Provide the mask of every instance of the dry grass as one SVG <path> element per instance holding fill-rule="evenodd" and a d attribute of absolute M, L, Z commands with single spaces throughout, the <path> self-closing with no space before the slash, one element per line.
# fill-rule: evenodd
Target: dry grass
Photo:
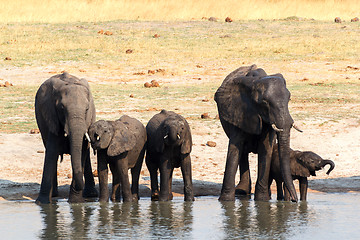
<path fill-rule="evenodd" d="M 336 16 L 349 20 L 360 13 L 360 6 L 356 0 L 244 0 L 226 0 L 222 1 L 214 0 L 185 0 L 181 1 L 173 0 L 65 0 L 30 0 L 24 1 L 16 0 L 12 1 L 4 0 L 0 0 L 0 22 L 45 22 L 49 23 L 72 22 L 93 22 L 119 20 L 184 20 L 199 19 L 212 16 L 223 20 L 228 16 L 235 20 L 264 19 L 279 19 L 291 16 L 296 16 L 306 18 L 314 18 L 318 20 L 333 20 Z"/>

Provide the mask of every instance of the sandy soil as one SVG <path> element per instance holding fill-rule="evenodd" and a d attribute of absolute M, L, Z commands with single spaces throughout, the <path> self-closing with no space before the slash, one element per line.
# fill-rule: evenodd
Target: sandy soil
<path fill-rule="evenodd" d="M 293 149 L 314 151 L 324 158 L 333 160 L 337 166 L 329 176 L 325 174 L 327 169 L 319 171 L 316 177 L 309 177 L 309 185 L 310 191 L 339 192 L 360 191 L 360 173 L 359 169 L 360 157 L 360 123 L 356 120 L 345 120 L 338 122 L 314 120 L 305 120 L 297 123 L 304 133 L 293 131 L 291 137 L 291 145 Z M 40 186 L 44 155 L 44 148 L 39 134 L 22 133 L 18 134 L 0 134 L 0 179 L 0 200 L 13 200 L 36 199 Z M 188 120 L 191 126 L 196 130 L 192 132 L 194 145 L 192 153 L 193 183 L 196 196 L 207 195 L 219 195 L 224 171 L 228 140 L 221 127 L 219 121 L 214 121 L 214 124 L 203 124 L 199 121 Z M 35 69 L 27 70 L 14 68 L 0 70 L 1 77 L 11 82 L 35 84 L 39 83 L 51 76 L 48 69 Z M 67 198 L 71 179 L 70 156 L 65 156 L 64 160 L 58 167 L 58 174 L 60 198 Z M 140 196 L 146 197 L 150 196 L 150 180 L 148 172 L 144 163 L 141 178 Z M 182 194 L 183 183 L 180 169 L 176 169 L 174 175 L 173 190 L 175 194 Z M 257 167 L 257 155 L 251 155 L 250 165 L 251 164 L 253 184 L 255 184 Z M 288 74 L 292 77 L 307 66 L 302 65 L 297 70 Z M 92 167 L 96 170 L 96 156 L 92 156 Z M 217 145 L 213 147 L 206 145 L 207 141 L 214 141 Z M 35 77 L 29 79 L 29 70 Z M 289 69 L 294 67 L 289 63 Z M 268 72 L 278 71 L 272 69 Z"/>

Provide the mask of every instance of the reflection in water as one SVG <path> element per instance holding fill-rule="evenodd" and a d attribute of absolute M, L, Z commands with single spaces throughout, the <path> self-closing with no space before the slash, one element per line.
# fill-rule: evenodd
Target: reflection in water
<path fill-rule="evenodd" d="M 251 238 L 259 236 L 271 236 L 276 239 L 286 237 L 291 232 L 295 230 L 302 225 L 306 226 L 308 219 L 307 203 L 303 202 L 296 204 L 288 202 L 272 202 L 260 201 L 256 202 L 247 200 L 243 200 L 234 202 L 222 202 L 221 204 L 225 217 L 223 221 L 225 232 L 227 236 L 226 238 L 232 238 L 235 236 L 240 236 L 246 238 Z"/>
<path fill-rule="evenodd" d="M 54 204 L 39 206 L 33 203 L 0 203 L 0 235 L 5 239 L 9 239 L 14 236 L 14 226 L 24 225 L 17 235 L 33 236 L 44 239 L 112 239 L 116 238 L 165 239 L 201 239 L 205 238 L 214 239 L 301 239 L 317 238 L 346 239 L 350 236 L 356 239 L 360 239 L 360 231 L 358 227 L 360 220 L 360 194 L 311 194 L 311 201 L 298 203 L 284 202 L 273 200 L 269 202 L 256 202 L 250 199 L 238 199 L 234 202 L 219 202 L 216 197 L 207 197 L 197 198 L 195 202 L 184 202 L 182 198 L 176 198 L 172 201 L 166 202 L 153 202 L 148 198 L 143 199 L 136 203 L 95 203 L 71 204 L 61 201 Z M 33 220 L 35 227 L 30 227 L 28 219 L 41 219 L 42 226 Z M 7 226 L 7 235 L 1 232 L 1 226 Z M 18 225 L 10 224 L 16 220 Z M 25 210 L 19 210 L 22 206 Z"/>

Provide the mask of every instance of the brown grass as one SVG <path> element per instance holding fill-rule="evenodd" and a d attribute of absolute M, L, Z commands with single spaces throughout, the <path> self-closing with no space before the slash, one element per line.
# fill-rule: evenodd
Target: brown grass
<path fill-rule="evenodd" d="M 226 17 L 230 17 L 234 20 L 267 19 L 279 19 L 294 16 L 306 18 L 314 18 L 318 20 L 332 20 L 337 16 L 348 21 L 359 14 L 360 10 L 360 6 L 356 0 L 244 0 L 225 0 L 221 1 L 215 0 L 185 0 L 181 1 L 173 0 L 76 0 L 31 0 L 25 1 L 15 0 L 11 1 L 5 0 L 0 0 L 0 22 L 75 22 L 79 21 L 92 22 L 118 20 L 183 20 L 200 19 L 203 17 L 216 17 L 224 21 Z"/>

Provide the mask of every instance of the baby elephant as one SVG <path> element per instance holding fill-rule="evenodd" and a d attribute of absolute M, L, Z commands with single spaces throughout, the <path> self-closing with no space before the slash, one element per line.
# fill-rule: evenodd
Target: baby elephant
<path fill-rule="evenodd" d="M 194 196 L 193 192 L 191 162 L 190 154 L 192 147 L 192 140 L 190 128 L 185 118 L 171 111 L 162 110 L 162 111 L 151 118 L 146 127 L 148 142 L 146 160 L 146 164 L 150 173 L 151 183 L 151 200 L 167 201 L 173 199 L 172 190 L 172 179 L 173 169 L 180 167 L 182 172 L 184 184 L 184 201 L 194 201 Z M 160 169 L 160 194 L 159 190 L 157 174 Z"/>
<path fill-rule="evenodd" d="M 113 182 L 111 198 L 112 201 L 120 201 L 120 184 L 121 186 L 123 202 L 137 201 L 139 198 L 138 192 L 139 184 L 139 178 L 144 156 L 147 137 L 145 128 L 142 123 L 137 120 L 126 115 L 125 115 L 115 121 L 107 121 L 101 120 L 92 124 L 89 129 L 89 133 L 92 147 L 97 152 L 98 168 L 98 172 L 100 191 L 99 202 L 106 202 L 109 200 L 108 179 L 108 163 L 113 176 Z M 130 186 L 128 172 L 131 169 L 132 180 L 131 191 Z"/>
<path fill-rule="evenodd" d="M 306 201 L 307 195 L 308 182 L 307 177 L 312 176 L 316 176 L 315 171 L 321 170 L 325 165 L 329 164 L 330 167 L 326 174 L 328 174 L 334 169 L 335 165 L 333 161 L 329 160 L 324 160 L 318 155 L 313 152 L 309 151 L 304 151 L 304 152 L 290 149 L 290 167 L 292 176 L 294 180 L 297 179 L 299 180 L 300 195 L 300 200 Z M 274 179 L 276 181 L 277 191 L 277 200 L 290 200 L 289 194 L 285 186 L 282 186 L 283 180 L 281 175 L 278 150 L 278 146 L 279 145 L 275 144 L 273 151 L 271 162 L 270 172 L 269 187 Z M 282 188 L 285 193 L 285 199 L 284 197 Z"/>

